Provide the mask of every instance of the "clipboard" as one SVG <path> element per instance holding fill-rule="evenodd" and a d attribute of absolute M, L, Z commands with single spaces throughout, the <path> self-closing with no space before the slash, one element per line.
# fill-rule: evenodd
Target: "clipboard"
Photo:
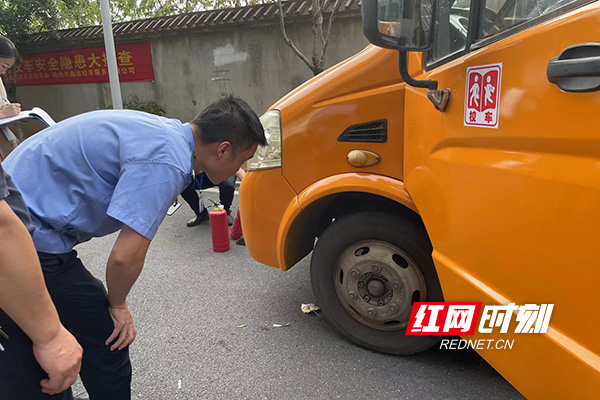
<path fill-rule="evenodd" d="M 17 121 L 28 119 L 37 119 L 43 122 L 48 126 L 52 126 L 57 123 L 42 109 L 38 107 L 34 107 L 33 109 L 25 111 L 21 111 L 18 115 L 11 117 L 0 119 L 0 127 L 4 126 Z"/>

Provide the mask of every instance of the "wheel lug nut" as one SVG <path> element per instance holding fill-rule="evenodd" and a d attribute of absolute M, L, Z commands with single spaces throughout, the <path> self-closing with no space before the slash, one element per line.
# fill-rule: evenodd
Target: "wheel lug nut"
<path fill-rule="evenodd" d="M 368 296 L 364 296 L 363 299 L 367 302 L 369 302 L 371 300 L 370 296 L 366 295 Z"/>
<path fill-rule="evenodd" d="M 381 279 L 383 282 L 387 282 L 388 281 L 386 277 L 384 276 L 382 276 Z"/>
<path fill-rule="evenodd" d="M 356 270 L 352 270 L 354 271 L 351 271 L 351 277 L 356 279 L 358 276 L 358 272 Z"/>
<path fill-rule="evenodd" d="M 380 270 L 379 266 L 375 265 L 374 267 L 373 265 L 373 271 L 375 272 L 379 272 Z"/>
<path fill-rule="evenodd" d="M 367 311 L 367 316 L 370 318 L 374 318 L 376 315 L 376 310 L 375 310 L 371 308 Z"/>
<path fill-rule="evenodd" d="M 392 306 L 391 304 L 389 308 L 390 312 L 394 313 L 398 310 L 397 309 L 396 305 L 393 304 Z"/>
<path fill-rule="evenodd" d="M 388 296 L 391 297 L 393 296 L 393 292 L 392 291 L 388 291 Z"/>
<path fill-rule="evenodd" d="M 356 298 L 356 296 L 354 292 L 350 292 L 349 294 L 349 298 L 352 300 L 355 300 Z"/>
<path fill-rule="evenodd" d="M 364 282 L 359 282 L 358 285 L 359 288 L 364 288 L 365 285 Z"/>
<path fill-rule="evenodd" d="M 379 300 L 378 305 L 381 306 L 385 305 L 385 302 L 383 300 Z"/>
<path fill-rule="evenodd" d="M 393 290 L 399 290 L 400 288 L 400 287 L 399 283 L 395 282 L 392 285 Z"/>
<path fill-rule="evenodd" d="M 370 278 L 372 275 L 372 273 L 368 272 L 367 274 L 366 272 L 366 277 Z"/>

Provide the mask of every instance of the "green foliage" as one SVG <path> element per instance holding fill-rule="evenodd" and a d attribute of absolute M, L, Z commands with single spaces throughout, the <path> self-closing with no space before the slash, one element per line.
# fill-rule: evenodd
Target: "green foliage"
<path fill-rule="evenodd" d="M 125 109 L 135 110 L 144 112 L 160 116 L 166 116 L 166 110 L 165 106 L 161 105 L 156 102 L 152 100 L 148 101 L 141 101 L 138 96 L 133 96 L 128 100 L 124 102 L 123 107 Z M 110 105 L 106 108 L 111 109 L 114 107 Z"/>
<path fill-rule="evenodd" d="M 244 6 L 264 3 L 270 0 L 110 0 L 112 18 L 114 23 L 125 21 L 188 13 L 205 10 Z M 58 11 L 61 16 L 61 27 L 68 28 L 97 25 L 101 24 L 101 14 L 99 1 L 79 0 L 57 0 Z"/>
<path fill-rule="evenodd" d="M 100 4 L 98 0 L 93 0 L 89 1 L 85 0 L 63 0 L 56 3 L 58 13 L 61 17 L 61 28 L 72 28 L 81 26 L 98 25 L 101 21 L 101 15 Z M 111 4 L 115 2 L 112 0 Z"/>
<path fill-rule="evenodd" d="M 166 115 L 166 110 L 165 106 L 161 105 L 156 102 L 152 100 L 144 102 L 140 100 L 136 95 L 124 103 L 124 108 L 134 110 L 141 111 L 157 115 L 162 116 Z"/>
<path fill-rule="evenodd" d="M 0 33 L 8 37 L 17 42 L 25 36 L 37 32 L 55 29 L 60 26 L 60 21 L 57 15 L 56 4 L 55 0 L 0 0 Z"/>
<path fill-rule="evenodd" d="M 9 37 L 16 43 L 26 35 L 33 33 L 51 30 L 97 25 L 101 24 L 101 10 L 99 0 L 0 0 L 0 33 Z M 111 14 L 114 23 L 132 20 L 149 18 L 179 14 L 205 10 L 245 6 L 270 2 L 273 0 L 110 0 Z"/>

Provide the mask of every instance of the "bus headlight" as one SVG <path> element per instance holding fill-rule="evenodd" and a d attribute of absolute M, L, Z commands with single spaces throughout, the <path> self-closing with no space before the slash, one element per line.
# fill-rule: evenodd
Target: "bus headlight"
<path fill-rule="evenodd" d="M 282 152 L 281 145 L 281 116 L 279 110 L 270 110 L 263 114 L 260 118 L 264 131 L 267 142 L 267 146 L 259 146 L 253 158 L 248 161 L 247 166 L 249 171 L 253 171 L 274 168 L 281 167 L 281 156 Z"/>

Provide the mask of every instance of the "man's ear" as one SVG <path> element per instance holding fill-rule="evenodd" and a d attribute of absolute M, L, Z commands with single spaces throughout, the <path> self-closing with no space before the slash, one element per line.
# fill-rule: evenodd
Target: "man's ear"
<path fill-rule="evenodd" d="M 230 142 L 228 141 L 224 141 L 219 144 L 217 148 L 217 159 L 220 159 L 227 154 L 232 152 L 232 146 Z"/>

